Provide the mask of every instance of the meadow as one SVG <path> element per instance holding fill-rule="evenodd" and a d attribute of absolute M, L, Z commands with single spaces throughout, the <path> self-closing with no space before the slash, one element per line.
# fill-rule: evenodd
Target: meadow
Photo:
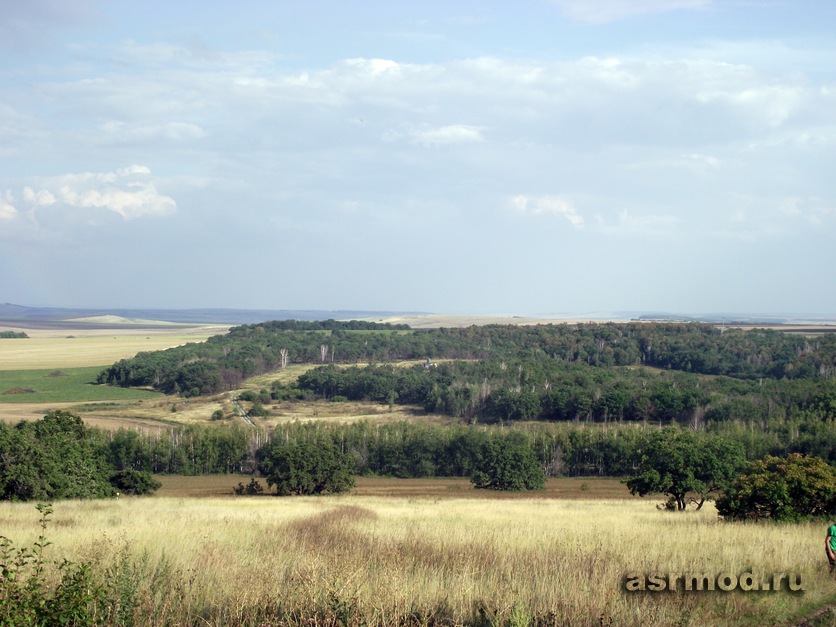
<path fill-rule="evenodd" d="M 158 392 L 96 384 L 96 377 L 102 368 L 95 366 L 81 368 L 49 369 L 0 370 L 0 403 L 11 403 L 28 402 L 39 403 L 62 402 L 134 400 L 154 398 L 163 396 Z"/>
<path fill-rule="evenodd" d="M 48 532 L 48 556 L 88 561 L 118 583 L 123 610 L 128 605 L 140 624 L 278 625 L 326 624 L 659 625 L 769 625 L 790 623 L 833 597 L 834 580 L 826 571 L 821 550 L 824 528 L 820 525 L 727 524 L 719 521 L 713 508 L 681 514 L 658 510 L 653 499 L 601 497 L 597 490 L 612 490 L 612 481 L 589 482 L 588 498 L 560 498 L 560 489 L 554 486 L 548 497 L 531 495 L 507 499 L 495 494 L 461 497 L 447 479 L 433 492 L 430 479 L 410 496 L 395 496 L 410 480 L 366 479 L 351 495 L 291 498 L 214 496 L 203 477 L 203 499 L 173 495 L 188 493 L 182 477 L 155 497 L 58 502 Z M 634 593 L 624 591 L 625 576 L 630 573 L 796 573 L 804 585 L 804 593 L 723 591 Z M 0 509 L 0 528 L 18 544 L 32 542 L 40 531 L 32 504 L 4 503 Z"/>
<path fill-rule="evenodd" d="M 219 475 L 198 477 L 162 476 L 162 487 L 154 497 L 57 502 L 46 532 L 48 562 L 90 562 L 93 574 L 108 582 L 121 624 L 164 625 L 515 625 L 795 625 L 821 607 L 836 603 L 836 579 L 828 574 L 822 548 L 825 530 L 821 522 L 785 525 L 722 522 L 710 503 L 699 512 L 671 513 L 656 508 L 662 497 L 634 498 L 616 478 L 549 479 L 543 491 L 515 494 L 475 491 L 466 479 L 398 479 L 359 477 L 351 494 L 322 497 L 232 496 L 232 487 L 250 476 Z M 166 397 L 148 392 L 89 385 L 102 366 L 130 353 L 200 339 L 200 335 L 174 330 L 147 336 L 129 330 L 72 338 L 61 335 L 0 342 L 0 392 L 17 387 L 34 389 L 33 393 L 0 395 L 0 416 L 8 406 L 35 415 L 41 406 L 66 406 L 92 424 L 109 428 L 207 422 L 214 408 L 232 411 L 226 395 L 201 400 Z M 798 574 L 805 591 L 625 592 L 625 577 L 630 573 Z M 277 403 L 264 426 L 288 420 L 402 419 L 409 416 L 380 405 L 352 403 Z M 0 503 L 0 532 L 18 547 L 32 545 L 41 531 L 33 503 Z M 272 375 L 246 382 L 249 388 L 269 387 Z M 294 367 L 274 376 L 287 383 L 301 372 Z M 833 611 L 808 624 L 833 624 Z"/>

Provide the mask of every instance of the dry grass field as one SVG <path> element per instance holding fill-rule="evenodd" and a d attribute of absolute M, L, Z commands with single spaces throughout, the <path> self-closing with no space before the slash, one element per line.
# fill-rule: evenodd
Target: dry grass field
<path fill-rule="evenodd" d="M 508 499 L 491 494 L 459 498 L 461 490 L 448 490 L 455 482 L 422 480 L 414 491 L 389 480 L 364 480 L 351 495 L 332 497 L 217 497 L 202 477 L 204 499 L 170 495 L 171 484 L 155 497 L 55 504 L 54 520 L 48 532 L 51 556 L 93 561 L 124 583 L 143 614 L 142 624 L 268 625 L 285 624 L 479 624 L 514 625 L 786 625 L 833 596 L 836 583 L 826 572 L 821 549 L 824 530 L 820 525 L 757 525 L 720 523 L 712 507 L 682 515 L 657 510 L 653 500 L 601 497 L 614 486 L 592 484 L 588 498 L 560 498 L 560 483 L 549 487 L 557 493 Z M 798 573 L 805 592 L 625 592 L 624 577 L 629 573 Z M 33 505 L 4 503 L 0 507 L 0 529 L 17 543 L 31 542 L 39 531 Z"/>
<path fill-rule="evenodd" d="M 228 327 L 214 325 L 210 326 L 186 327 L 179 325 L 171 325 L 161 328 L 144 328 L 138 325 L 126 325 L 112 329 L 52 329 L 48 330 L 18 329 L 0 326 L 0 330 L 24 330 L 30 338 L 0 340 L 0 370 L 14 370 L 100 366 L 109 365 L 121 359 L 132 357 L 142 351 L 160 350 L 187 343 L 204 341 L 210 336 L 225 333 Z"/>

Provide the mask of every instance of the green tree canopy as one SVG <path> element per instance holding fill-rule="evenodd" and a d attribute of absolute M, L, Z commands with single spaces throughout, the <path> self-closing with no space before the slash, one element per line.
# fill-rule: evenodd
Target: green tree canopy
<path fill-rule="evenodd" d="M 0 498 L 8 500 L 47 500 L 73 498 L 94 498 L 112 496 L 115 492 L 110 482 L 110 469 L 106 456 L 106 450 L 94 431 L 83 424 L 81 418 L 66 411 L 55 411 L 34 422 L 21 422 L 12 427 L 0 424 Z"/>
<path fill-rule="evenodd" d="M 669 495 L 669 506 L 682 511 L 687 507 L 689 494 L 694 494 L 698 510 L 710 495 L 721 491 L 729 485 L 745 462 L 742 448 L 739 444 L 718 436 L 703 435 L 693 431 L 669 427 L 653 433 L 649 438 L 639 466 L 637 475 L 627 480 L 626 484 L 632 494 L 643 496 L 656 493 Z"/>
<path fill-rule="evenodd" d="M 532 448 L 523 433 L 514 432 L 504 437 L 493 437 L 486 441 L 478 468 L 474 472 L 470 480 L 477 489 L 511 490 L 535 490 L 544 488 L 545 475 Z"/>
<path fill-rule="evenodd" d="M 354 485 L 352 457 L 342 452 L 333 442 L 321 439 L 299 441 L 293 440 L 285 442 L 277 441 L 268 446 L 263 454 L 259 469 L 266 478 L 269 486 L 276 486 L 276 495 L 309 495 L 325 493 L 336 493 L 350 490 Z"/>
<path fill-rule="evenodd" d="M 723 496 L 717 502 L 718 511 L 726 519 L 737 520 L 770 518 L 777 521 L 792 521 L 812 517 L 826 516 L 836 512 L 836 468 L 817 457 L 792 454 L 785 458 L 768 456 L 749 465 L 748 469 L 735 480 Z"/>

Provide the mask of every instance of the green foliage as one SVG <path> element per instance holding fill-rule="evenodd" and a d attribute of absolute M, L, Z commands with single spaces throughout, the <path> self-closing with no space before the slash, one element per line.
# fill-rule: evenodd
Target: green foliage
<path fill-rule="evenodd" d="M 128 469 L 114 472 L 110 477 L 110 482 L 113 487 L 121 493 L 131 495 L 146 495 L 152 493 L 161 487 L 161 483 L 152 477 L 151 472 L 138 470 Z"/>
<path fill-rule="evenodd" d="M 672 509 L 683 510 L 687 507 L 689 494 L 694 494 L 698 510 L 711 494 L 725 490 L 745 462 L 741 446 L 721 437 L 702 435 L 692 431 L 673 428 L 667 428 L 653 433 L 648 440 L 636 476 L 625 481 L 632 494 L 643 496 L 650 494 L 667 494 L 670 498 L 667 506 Z"/>
<path fill-rule="evenodd" d="M 107 592 L 103 584 L 96 580 L 90 563 L 73 563 L 66 560 L 49 564 L 45 558 L 45 549 L 51 544 L 44 535 L 53 509 L 47 504 L 39 504 L 41 534 L 31 547 L 15 547 L 13 541 L 0 535 L 0 625 L 97 625 L 96 606 L 104 602 Z"/>
<path fill-rule="evenodd" d="M 141 434 L 133 430 L 121 429 L 115 433 L 107 433 L 105 443 L 109 464 L 117 470 L 142 470 L 157 474 L 180 474 L 187 475 L 244 472 L 251 471 L 255 463 L 253 455 L 260 434 L 251 429 L 246 430 L 238 425 L 215 425 L 203 427 L 190 425 L 157 434 Z"/>
<path fill-rule="evenodd" d="M 531 360 L 581 364 L 598 368 L 643 365 L 684 372 L 729 376 L 744 379 L 828 379 L 836 372 L 836 338 L 828 335 L 813 340 L 768 330 L 728 330 L 723 333 L 709 324 L 634 324 L 540 325 L 529 326 L 489 325 L 455 329 L 412 329 L 358 322 L 315 322 L 280 321 L 232 328 L 227 335 L 214 337 L 201 344 L 190 344 L 166 350 L 142 353 L 129 360 L 120 361 L 99 373 L 98 382 L 127 386 L 151 386 L 166 393 L 207 394 L 234 389 L 245 378 L 280 368 L 283 350 L 293 363 L 321 363 L 321 346 L 327 346 L 331 360 L 344 364 L 432 358 L 479 360 Z M 682 399 L 674 395 L 665 409 L 676 412 Z M 517 385 L 526 390 L 524 376 L 518 376 Z M 617 410 L 620 404 L 617 398 L 608 400 Z"/>
<path fill-rule="evenodd" d="M 260 401 L 256 401 L 247 412 L 248 416 L 259 417 L 265 417 L 270 415 L 269 409 L 265 408 Z"/>
<path fill-rule="evenodd" d="M 731 520 L 755 520 L 767 518 L 778 521 L 795 521 L 807 518 L 828 516 L 836 513 L 836 469 L 820 458 L 793 454 L 785 458 L 769 456 L 754 462 L 734 481 L 724 495 L 717 502 L 718 511 L 725 518 Z"/>
<path fill-rule="evenodd" d="M 109 481 L 110 469 L 108 465 L 106 451 L 95 431 L 85 427 L 79 417 L 64 411 L 53 411 L 37 422 L 21 422 L 11 428 L 0 422 L 0 498 L 11 500 L 47 500 L 71 498 L 100 498 L 114 495 L 114 490 Z"/>
<path fill-rule="evenodd" d="M 222 409 L 218 409 L 213 412 L 211 416 L 211 420 L 215 421 L 222 420 L 225 418 L 225 414 L 223 410 Z"/>
<path fill-rule="evenodd" d="M 0 331 L 0 339 L 25 339 L 29 337 L 25 332 L 17 332 L 8 330 L 6 331 Z"/>
<path fill-rule="evenodd" d="M 544 472 L 525 437 L 522 433 L 514 432 L 503 438 L 492 438 L 486 442 L 481 461 L 471 478 L 475 488 L 501 490 L 535 490 L 544 488 L 545 479 Z"/>
<path fill-rule="evenodd" d="M 260 471 L 266 478 L 269 486 L 276 486 L 276 495 L 306 495 L 349 491 L 354 486 L 353 465 L 351 457 L 342 451 L 333 443 L 321 438 L 311 440 L 282 442 L 275 439 L 262 454 Z"/>
<path fill-rule="evenodd" d="M 252 477 L 250 481 L 246 486 L 241 482 L 233 489 L 236 495 L 258 495 L 263 493 L 263 487 L 259 481 Z"/>

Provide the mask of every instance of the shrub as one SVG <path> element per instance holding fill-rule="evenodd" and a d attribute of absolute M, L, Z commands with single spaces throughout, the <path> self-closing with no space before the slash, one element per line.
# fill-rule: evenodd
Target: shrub
<path fill-rule="evenodd" d="M 160 481 L 155 480 L 148 471 L 129 470 L 118 471 L 112 474 L 110 478 L 111 485 L 117 490 L 125 494 L 136 495 L 141 495 L 150 494 L 157 490 L 161 485 Z"/>
<path fill-rule="evenodd" d="M 263 487 L 259 481 L 252 477 L 250 481 L 246 486 L 241 482 L 233 489 L 236 495 L 257 495 L 263 493 Z"/>
<path fill-rule="evenodd" d="M 725 518 L 731 520 L 755 520 L 769 518 L 778 521 L 795 521 L 807 518 L 826 516 L 836 511 L 836 470 L 821 458 L 792 453 L 786 458 L 768 456 L 750 464 L 748 470 L 739 476 L 717 502 L 718 511 Z"/>
<path fill-rule="evenodd" d="M 276 486 L 276 495 L 293 495 L 335 493 L 350 490 L 354 485 L 352 456 L 343 452 L 332 442 L 322 440 L 316 441 L 301 441 L 275 442 L 266 448 L 260 466 L 260 471 L 266 478 L 269 486 Z"/>
<path fill-rule="evenodd" d="M 523 435 L 519 433 L 512 433 L 504 437 L 494 438 L 486 442 L 480 464 L 471 477 L 471 481 L 477 489 L 513 490 L 529 490 L 542 489 L 545 482 L 545 476 L 536 456 Z"/>
<path fill-rule="evenodd" d="M 270 416 L 270 411 L 263 406 L 261 402 L 256 401 L 252 406 L 248 412 L 247 412 L 249 416 L 261 417 Z"/>
<path fill-rule="evenodd" d="M 44 550 L 51 544 L 46 538 L 45 533 L 52 510 L 50 504 L 39 504 L 41 534 L 31 547 L 16 548 L 9 538 L 0 535 L 0 625 L 96 625 L 96 605 L 106 601 L 107 589 L 102 581 L 96 581 L 90 563 L 75 564 L 67 560 L 50 564 L 45 559 Z"/>

